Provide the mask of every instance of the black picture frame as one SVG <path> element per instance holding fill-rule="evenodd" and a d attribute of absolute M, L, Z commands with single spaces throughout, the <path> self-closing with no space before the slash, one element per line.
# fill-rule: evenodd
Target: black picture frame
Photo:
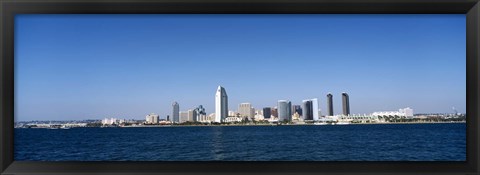
<path fill-rule="evenodd" d="M 0 112 L 0 170 L 1 174 L 96 174 L 243 174 L 247 173 L 252 174 L 457 174 L 468 175 L 479 174 L 479 122 L 478 118 L 479 110 L 479 56 L 480 6 L 478 0 L 438 0 L 434 1 L 420 0 L 300 0 L 296 1 L 286 0 L 160 0 L 149 1 L 143 0 L 138 1 L 132 0 L 82 0 L 0 0 L 1 22 L 1 41 L 0 46 L 1 52 L 0 65 L 1 80 L 0 95 L 1 99 Z M 178 14 L 278 14 L 389 14 L 466 14 L 467 63 L 466 68 L 467 84 L 467 158 L 465 162 L 341 162 L 225 162 L 220 161 L 212 162 L 46 162 L 14 161 L 13 135 L 14 129 L 14 18 L 15 14 L 157 14 L 155 13 Z"/>

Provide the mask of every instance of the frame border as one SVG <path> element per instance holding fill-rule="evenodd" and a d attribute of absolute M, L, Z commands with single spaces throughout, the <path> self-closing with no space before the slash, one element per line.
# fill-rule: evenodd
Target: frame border
<path fill-rule="evenodd" d="M 1 79 L 0 98 L 0 174 L 141 174 L 242 174 L 246 173 L 255 174 L 387 174 L 457 174 L 468 175 L 479 174 L 479 129 L 480 124 L 478 119 L 479 109 L 479 82 L 480 16 L 479 0 L 438 0 L 434 2 L 425 0 L 304 0 L 297 1 L 283 0 L 247 0 L 243 1 L 231 0 L 142 0 L 138 1 L 130 0 L 30 0 L 0 0 L 0 9 L 1 15 L 0 26 L 0 54 L 0 75 Z M 238 161 L 214 162 L 42 162 L 14 161 L 13 136 L 14 126 L 14 16 L 17 14 L 153 14 L 157 13 L 176 14 L 305 14 L 452 14 L 466 14 L 466 35 L 467 47 L 466 51 L 467 101 L 467 162 L 381 162 L 377 161 L 367 162 L 293 162 L 289 161 L 267 162 L 242 162 Z"/>

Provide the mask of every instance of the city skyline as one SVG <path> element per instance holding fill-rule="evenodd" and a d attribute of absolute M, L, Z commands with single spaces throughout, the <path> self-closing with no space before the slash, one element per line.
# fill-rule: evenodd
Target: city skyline
<path fill-rule="evenodd" d="M 465 15 L 147 15 L 18 15 L 15 20 L 15 76 L 16 120 L 55 119 L 63 120 L 114 117 L 144 118 L 146 114 L 157 113 L 162 118 L 172 114 L 172 102 L 177 101 L 182 112 L 203 105 L 207 114 L 213 113 L 215 109 L 211 88 L 220 85 L 228 89 L 228 109 L 235 109 L 241 103 L 250 103 L 256 110 L 275 106 L 280 99 L 290 100 L 291 105 L 302 105 L 302 100 L 316 98 L 324 115 L 327 111 L 326 93 L 332 92 L 334 114 L 342 114 L 342 92 L 349 93 L 349 113 L 357 114 L 394 110 L 406 107 L 414 108 L 417 113 L 451 113 L 454 106 L 458 112 L 465 113 Z"/>

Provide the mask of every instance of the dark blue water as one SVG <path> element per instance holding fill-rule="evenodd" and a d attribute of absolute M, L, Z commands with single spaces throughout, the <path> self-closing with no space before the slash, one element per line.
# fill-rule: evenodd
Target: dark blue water
<path fill-rule="evenodd" d="M 357 125 L 315 126 L 211 126 L 139 128 L 75 128 L 67 130 L 29 129 L 15 129 L 15 160 L 66 161 L 119 161 L 123 160 L 140 161 L 159 161 L 170 160 L 174 161 L 193 160 L 283 160 L 334 161 L 338 160 L 355 161 L 448 161 L 466 161 L 466 125 L 461 123 L 455 124 L 391 124 Z"/>

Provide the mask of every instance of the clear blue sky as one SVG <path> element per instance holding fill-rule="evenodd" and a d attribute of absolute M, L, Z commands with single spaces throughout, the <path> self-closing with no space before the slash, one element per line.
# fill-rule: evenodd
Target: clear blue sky
<path fill-rule="evenodd" d="M 464 15 L 15 15 L 15 116 L 17 121 L 40 120 L 100 119 L 110 117 L 144 119 L 145 115 L 154 112 L 164 118 L 171 113 L 171 103 L 178 100 L 181 112 L 203 104 L 208 114 L 214 112 L 214 97 L 217 86 L 222 85 L 227 91 L 230 110 L 237 110 L 238 103 L 249 102 L 257 109 L 276 105 L 277 100 L 287 99 L 298 105 L 303 99 L 318 98 L 322 113 L 326 114 L 326 93 L 331 92 L 334 96 L 334 113 L 341 114 L 341 92 L 349 93 L 352 113 L 366 113 L 410 107 L 417 113 L 453 112 L 452 107 L 463 113 L 466 108 L 466 33 Z"/>

